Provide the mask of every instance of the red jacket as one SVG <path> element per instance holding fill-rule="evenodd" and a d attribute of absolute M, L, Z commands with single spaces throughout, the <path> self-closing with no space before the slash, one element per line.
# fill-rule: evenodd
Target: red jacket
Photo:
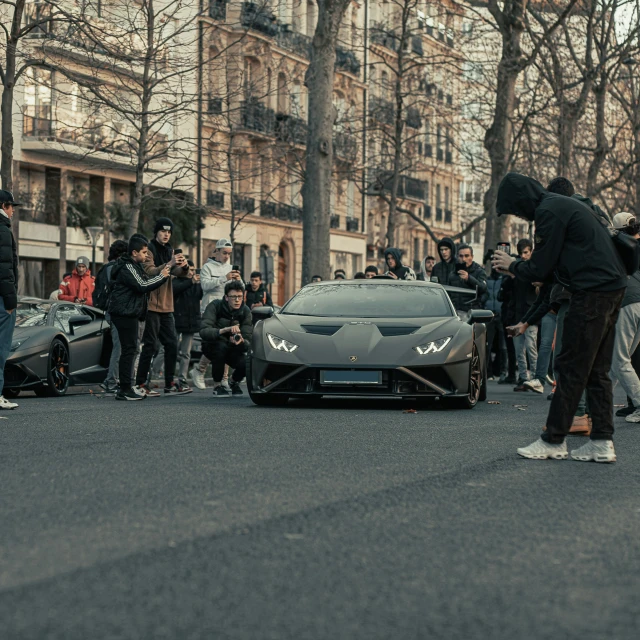
<path fill-rule="evenodd" d="M 82 277 L 79 276 L 76 269 L 74 269 L 71 276 L 67 276 L 59 286 L 61 292 L 58 299 L 74 302 L 77 299 L 86 299 L 85 304 L 92 306 L 93 302 L 92 300 L 95 284 L 95 279 L 88 269 Z"/>

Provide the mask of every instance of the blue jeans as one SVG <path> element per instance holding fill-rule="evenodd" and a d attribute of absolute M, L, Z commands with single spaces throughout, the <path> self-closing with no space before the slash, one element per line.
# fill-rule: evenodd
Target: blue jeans
<path fill-rule="evenodd" d="M 537 365 L 537 337 L 538 329 L 537 325 L 531 325 L 526 330 L 524 334 L 516 336 L 513 338 L 518 366 L 518 375 L 519 381 L 526 381 L 531 379 L 530 371 L 535 373 Z"/>
<path fill-rule="evenodd" d="M 3 298 L 0 296 L 0 396 L 4 388 L 4 368 L 11 351 L 12 338 L 16 320 L 16 310 L 13 310 L 11 314 L 6 311 Z"/>
<path fill-rule="evenodd" d="M 548 313 L 541 319 L 540 330 L 540 343 L 538 351 L 538 357 L 535 376 L 544 386 L 547 374 L 550 361 L 553 351 L 553 344 L 556 327 L 556 322 L 557 316 L 552 313 Z"/>
<path fill-rule="evenodd" d="M 110 315 L 107 313 L 106 321 L 110 324 L 110 328 L 112 340 L 112 349 L 107 377 L 104 382 L 106 386 L 113 387 L 117 385 L 119 362 L 121 352 L 121 346 L 116 326 L 111 321 Z"/>

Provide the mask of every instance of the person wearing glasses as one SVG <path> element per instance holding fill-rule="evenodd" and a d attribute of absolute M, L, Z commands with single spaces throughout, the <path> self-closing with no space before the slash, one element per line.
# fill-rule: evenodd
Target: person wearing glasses
<path fill-rule="evenodd" d="M 206 307 L 203 317 L 200 332 L 203 354 L 212 362 L 213 394 L 217 399 L 243 395 L 240 383 L 246 375 L 245 353 L 251 340 L 253 330 L 251 310 L 244 302 L 245 289 L 242 282 L 233 278 L 224 286 L 224 299 L 214 300 Z M 229 389 L 222 384 L 225 365 L 233 369 Z"/>

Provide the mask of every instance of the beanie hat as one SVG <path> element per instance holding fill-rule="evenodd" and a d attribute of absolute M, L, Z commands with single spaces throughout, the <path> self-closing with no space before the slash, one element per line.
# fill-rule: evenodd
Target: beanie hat
<path fill-rule="evenodd" d="M 164 230 L 172 232 L 174 225 L 170 219 L 165 217 L 161 217 L 156 220 L 154 228 L 154 235 L 158 233 L 159 230 Z"/>
<path fill-rule="evenodd" d="M 81 265 L 87 266 L 88 267 L 90 266 L 90 262 L 88 257 L 82 256 L 77 258 L 76 262 L 76 266 Z"/>

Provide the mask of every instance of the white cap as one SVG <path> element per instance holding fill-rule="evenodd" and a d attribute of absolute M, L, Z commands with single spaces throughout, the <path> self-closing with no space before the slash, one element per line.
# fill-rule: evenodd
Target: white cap
<path fill-rule="evenodd" d="M 216 244 L 216 249 L 227 248 L 232 248 L 232 243 L 227 239 L 223 238 L 219 240 L 218 240 Z"/>
<path fill-rule="evenodd" d="M 619 230 L 624 228 L 636 222 L 636 217 L 634 214 L 626 212 L 622 212 L 617 214 L 613 217 L 613 224 L 614 228 Z"/>

